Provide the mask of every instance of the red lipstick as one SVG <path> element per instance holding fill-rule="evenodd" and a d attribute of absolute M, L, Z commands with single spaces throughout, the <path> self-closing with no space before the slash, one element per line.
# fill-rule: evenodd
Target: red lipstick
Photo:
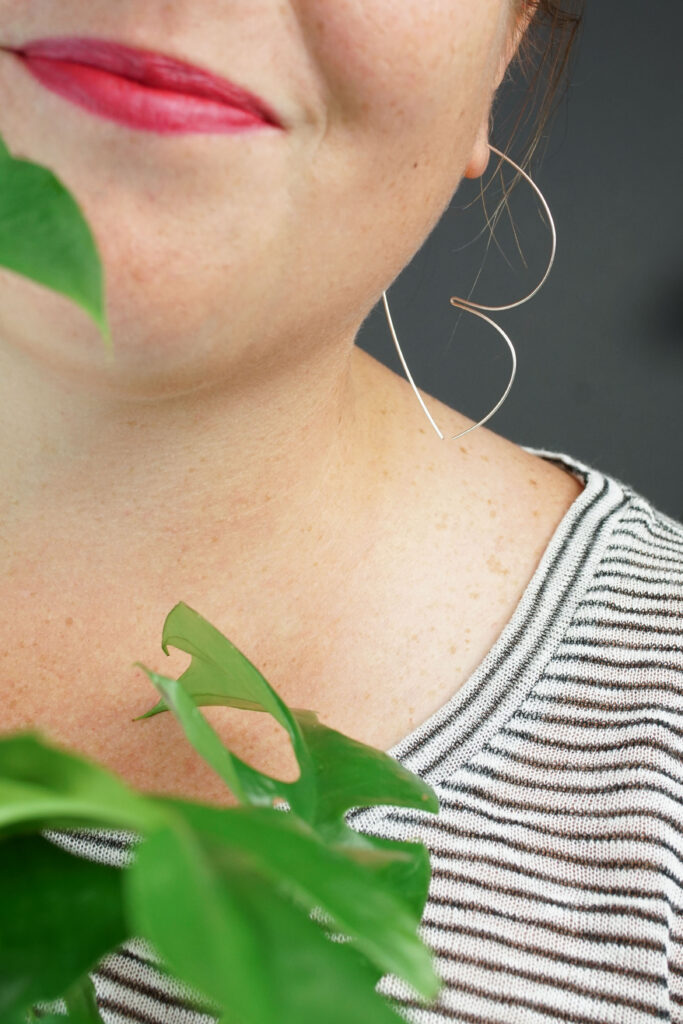
<path fill-rule="evenodd" d="M 32 75 L 48 89 L 93 113 L 135 129 L 164 134 L 195 133 L 231 133 L 260 128 L 283 128 L 282 123 L 269 105 L 249 91 L 194 65 L 159 53 L 93 38 L 77 37 L 58 37 L 35 40 L 11 49 Z"/>

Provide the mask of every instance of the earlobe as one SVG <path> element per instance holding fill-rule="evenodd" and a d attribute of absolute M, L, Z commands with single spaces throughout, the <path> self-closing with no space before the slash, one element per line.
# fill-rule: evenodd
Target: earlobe
<path fill-rule="evenodd" d="M 472 151 L 469 161 L 464 172 L 464 177 L 474 179 L 482 176 L 485 172 L 489 163 L 490 153 L 488 142 L 489 130 L 488 117 L 480 126 Z"/>
<path fill-rule="evenodd" d="M 521 7 L 521 12 L 517 20 L 513 31 L 509 36 L 507 46 L 501 57 L 493 89 L 494 95 L 504 79 L 506 71 L 516 53 L 536 10 L 537 4 L 534 0 L 527 0 Z M 487 169 L 490 157 L 490 151 L 488 143 L 490 128 L 488 116 L 481 124 L 475 141 L 469 161 L 464 172 L 464 177 L 474 179 L 482 176 Z"/>

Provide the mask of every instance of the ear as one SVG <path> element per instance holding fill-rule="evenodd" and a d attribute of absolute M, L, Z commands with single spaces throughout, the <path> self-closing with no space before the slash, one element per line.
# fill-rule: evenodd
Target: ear
<path fill-rule="evenodd" d="M 487 168 L 490 156 L 489 144 L 490 116 L 493 98 L 503 79 L 509 65 L 516 53 L 527 29 L 536 11 L 536 0 L 513 0 L 518 12 L 508 36 L 507 43 L 501 55 L 496 75 L 494 79 L 491 98 L 479 127 L 468 163 L 464 172 L 464 177 L 474 179 L 483 175 Z"/>

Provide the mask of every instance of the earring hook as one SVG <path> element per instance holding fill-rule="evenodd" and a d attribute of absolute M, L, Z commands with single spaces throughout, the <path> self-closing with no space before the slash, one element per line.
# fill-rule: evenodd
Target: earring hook
<path fill-rule="evenodd" d="M 509 337 L 499 325 L 479 310 L 499 311 L 512 309 L 528 301 L 538 292 L 545 282 L 553 265 L 556 253 L 557 239 L 555 224 L 549 207 L 541 191 L 528 174 L 508 156 L 489 143 L 489 149 L 508 162 L 529 182 L 542 202 L 552 234 L 552 245 L 550 259 L 544 275 L 539 283 L 526 297 L 507 305 L 493 306 L 479 304 L 457 297 L 451 297 L 450 301 L 453 306 L 474 314 L 484 320 L 497 330 L 507 343 L 512 355 L 512 371 L 508 385 L 502 397 L 494 407 L 485 417 L 469 428 L 456 435 L 452 435 L 451 441 L 461 437 L 482 425 L 490 419 L 504 402 L 512 386 L 516 372 L 517 363 L 516 352 Z M 433 419 L 422 398 L 415 384 L 400 347 L 389 307 L 386 291 L 382 291 L 382 295 L 385 312 L 395 346 L 407 377 L 429 421 L 442 441 L 444 436 Z"/>

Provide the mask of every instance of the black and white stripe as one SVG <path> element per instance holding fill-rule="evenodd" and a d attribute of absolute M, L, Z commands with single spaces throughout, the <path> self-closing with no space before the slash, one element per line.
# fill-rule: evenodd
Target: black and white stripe
<path fill-rule="evenodd" d="M 564 454 L 530 447 L 525 450 L 568 468 L 587 484 L 558 526 L 512 618 L 483 662 L 447 703 L 388 752 L 435 787 L 440 803 L 439 816 L 397 807 L 354 808 L 346 818 L 359 832 L 424 842 L 431 852 L 432 877 L 421 928 L 445 987 L 429 1009 L 394 975 L 386 975 L 377 986 L 413 1024 L 644 1024 L 655 1020 L 683 1024 L 683 525 L 664 515 L 622 482 Z M 194 1010 L 189 991 L 164 976 L 155 965 L 154 951 L 140 939 L 133 939 L 101 962 L 93 976 L 104 1020 L 113 1024 L 212 1024 L 210 1012 Z M 125 866 L 132 834 L 83 830 L 79 834 L 44 833 L 74 854 Z"/>

